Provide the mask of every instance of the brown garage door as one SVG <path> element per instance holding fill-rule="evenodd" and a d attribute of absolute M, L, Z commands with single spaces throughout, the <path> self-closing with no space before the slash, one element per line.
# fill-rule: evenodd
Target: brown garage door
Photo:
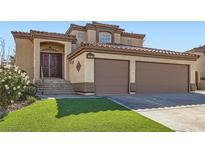
<path fill-rule="evenodd" d="M 140 62 L 136 62 L 136 93 L 173 93 L 188 92 L 188 84 L 189 80 L 188 75 L 188 65 L 180 65 L 170 64 L 156 63 Z"/>
<path fill-rule="evenodd" d="M 95 59 L 95 88 L 96 94 L 127 94 L 128 92 L 128 85 L 129 79 L 128 81 L 129 74 L 128 76 L 129 70 L 129 65 L 128 61 L 112 60 L 99 59 Z"/>

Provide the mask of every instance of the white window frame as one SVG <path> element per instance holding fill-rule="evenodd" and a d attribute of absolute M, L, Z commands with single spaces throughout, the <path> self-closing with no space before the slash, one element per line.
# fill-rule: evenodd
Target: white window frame
<path fill-rule="evenodd" d="M 102 43 L 112 43 L 112 34 L 108 32 L 99 32 L 99 42 Z"/>

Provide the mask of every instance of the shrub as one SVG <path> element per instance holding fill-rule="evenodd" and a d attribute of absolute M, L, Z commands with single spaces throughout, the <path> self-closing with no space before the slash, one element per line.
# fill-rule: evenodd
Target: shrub
<path fill-rule="evenodd" d="M 24 95 L 27 96 L 35 96 L 35 95 L 37 92 L 37 88 L 34 84 L 30 84 L 25 88 L 24 93 Z"/>
<path fill-rule="evenodd" d="M 26 104 L 30 104 L 36 102 L 38 100 L 36 98 L 31 96 L 27 96 L 26 98 L 26 102 L 25 100 Z"/>
<path fill-rule="evenodd" d="M 17 101 L 22 95 L 26 87 L 29 83 L 29 78 L 25 72 L 25 71 L 20 70 L 19 67 L 7 65 L 5 66 L 0 66 L 0 97 L 0 105 L 7 107 L 10 103 L 13 103 Z"/>

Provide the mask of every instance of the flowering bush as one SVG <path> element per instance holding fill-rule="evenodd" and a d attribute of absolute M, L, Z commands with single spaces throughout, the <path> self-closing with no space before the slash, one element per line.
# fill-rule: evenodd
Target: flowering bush
<path fill-rule="evenodd" d="M 19 69 L 19 67 L 15 66 L 5 65 L 7 66 L 0 66 L 0 105 L 5 106 L 10 105 L 8 104 L 13 103 L 20 98 L 26 87 L 29 83 L 29 78 L 25 72 Z"/>

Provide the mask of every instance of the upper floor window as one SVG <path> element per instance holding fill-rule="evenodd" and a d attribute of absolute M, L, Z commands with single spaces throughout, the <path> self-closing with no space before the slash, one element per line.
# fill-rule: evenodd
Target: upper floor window
<path fill-rule="evenodd" d="M 100 32 L 99 35 L 99 42 L 102 43 L 111 43 L 112 41 L 112 34 L 111 34 L 107 32 Z"/>
<path fill-rule="evenodd" d="M 80 39 L 84 39 L 85 38 L 85 34 L 83 32 L 79 31 L 77 33 L 77 38 Z"/>
<path fill-rule="evenodd" d="M 128 45 L 132 45 L 132 39 L 128 39 L 127 42 Z"/>

